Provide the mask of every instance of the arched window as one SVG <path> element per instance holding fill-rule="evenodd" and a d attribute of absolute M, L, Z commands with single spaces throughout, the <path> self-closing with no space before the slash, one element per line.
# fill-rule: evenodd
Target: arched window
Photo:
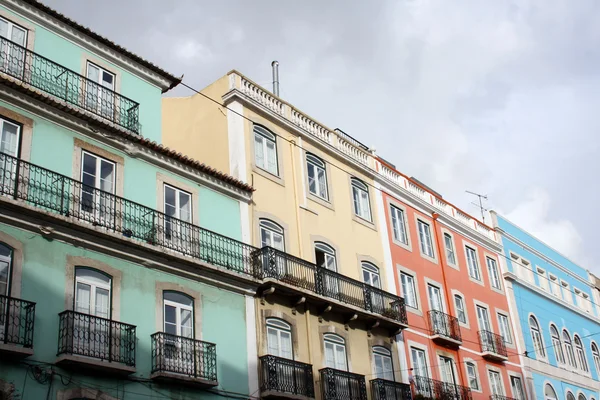
<path fill-rule="evenodd" d="M 259 125 L 255 125 L 253 129 L 254 133 L 254 140 L 255 162 L 256 166 L 274 175 L 278 175 L 277 147 L 276 146 L 276 136 L 265 128 Z"/>
<path fill-rule="evenodd" d="M 261 241 L 261 247 L 268 246 L 272 247 L 278 250 L 285 251 L 284 236 L 284 232 L 283 228 L 274 222 L 267 219 L 259 219 L 259 225 Z"/>
<path fill-rule="evenodd" d="M 194 299 L 187 295 L 176 291 L 163 291 L 164 317 L 164 332 L 170 335 L 179 336 L 186 338 L 194 338 L 194 323 L 193 319 L 194 307 Z"/>
<path fill-rule="evenodd" d="M 327 182 L 326 165 L 321 159 L 309 153 L 306 154 L 307 169 L 309 192 L 314 195 L 328 201 L 328 191 Z"/>
<path fill-rule="evenodd" d="M 570 335 L 569 334 L 566 330 L 563 330 L 562 334 L 563 338 L 563 342 L 565 350 L 566 358 L 570 366 L 576 368 L 577 366 L 573 348 Z"/>
<path fill-rule="evenodd" d="M 600 353 L 598 349 L 598 347 L 595 342 L 592 342 L 591 347 L 594 363 L 595 366 L 598 374 L 600 374 Z"/>
<path fill-rule="evenodd" d="M 557 397 L 556 393 L 552 386 L 550 384 L 546 384 L 544 390 L 544 400 L 558 400 Z"/>
<path fill-rule="evenodd" d="M 475 363 L 473 362 L 466 362 L 466 367 L 469 387 L 473 390 L 480 390 L 477 367 Z"/>
<path fill-rule="evenodd" d="M 381 287 L 379 269 L 372 264 L 368 262 L 361 262 L 362 267 L 363 279 L 366 284 L 379 288 Z"/>
<path fill-rule="evenodd" d="M 75 311 L 81 313 L 103 318 L 110 318 L 111 304 L 111 288 L 112 278 L 108 275 L 97 270 L 85 267 L 76 267 L 75 272 L 75 302 L 74 307 Z"/>
<path fill-rule="evenodd" d="M 566 396 L 566 400 L 575 400 L 575 397 L 573 393 L 569 391 L 568 391 Z"/>
<path fill-rule="evenodd" d="M 337 271 L 336 259 L 336 255 L 335 251 L 332 247 L 325 243 L 321 242 L 315 242 L 315 260 L 317 265 L 332 271 Z"/>
<path fill-rule="evenodd" d="M 581 392 L 578 396 L 577 400 L 587 400 L 584 394 L 582 393 Z"/>
<path fill-rule="evenodd" d="M 576 333 L 573 338 L 579 367 L 581 369 L 585 372 L 589 372 L 589 368 L 586 357 L 584 348 L 582 342 L 580 338 Z"/>
<path fill-rule="evenodd" d="M 346 346 L 345 341 L 341 336 L 334 334 L 328 333 L 324 335 L 325 363 L 327 368 L 333 368 L 338 370 L 347 371 L 348 369 L 347 363 Z"/>
<path fill-rule="evenodd" d="M 13 252 L 12 248 L 8 246 L 3 243 L 0 243 L 0 295 L 9 296 L 10 283 L 12 271 L 12 258 Z"/>
<path fill-rule="evenodd" d="M 545 358 L 546 356 L 540 329 L 537 321 L 534 316 L 529 316 L 529 323 L 535 352 L 537 357 Z"/>
<path fill-rule="evenodd" d="M 267 334 L 268 354 L 289 359 L 293 359 L 292 334 L 291 326 L 287 322 L 274 318 L 267 318 L 266 322 L 267 330 Z"/>
<path fill-rule="evenodd" d="M 553 346 L 557 363 L 561 364 L 565 364 L 565 359 L 561 341 L 560 336 L 558 330 L 554 324 L 550 324 L 550 331 L 552 342 L 552 346 Z"/>
<path fill-rule="evenodd" d="M 370 206 L 369 193 L 367 185 L 363 182 L 356 178 L 351 178 L 352 193 L 353 197 L 354 211 L 355 215 L 368 221 L 371 221 L 371 213 Z"/>
<path fill-rule="evenodd" d="M 385 379 L 385 380 L 394 381 L 394 375 L 393 368 L 392 355 L 390 351 L 384 347 L 380 346 L 373 346 L 373 354 L 376 378 Z"/>

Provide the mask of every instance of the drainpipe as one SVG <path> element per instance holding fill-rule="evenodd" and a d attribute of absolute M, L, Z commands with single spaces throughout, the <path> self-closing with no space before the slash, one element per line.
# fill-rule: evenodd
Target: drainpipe
<path fill-rule="evenodd" d="M 437 230 L 437 221 L 439 214 L 435 212 L 432 213 L 434 233 L 435 240 L 440 262 L 444 287 L 444 292 L 448 309 L 448 314 L 451 315 L 449 311 L 452 304 L 450 295 L 447 289 L 449 287 L 447 283 L 446 277 L 445 270 L 447 266 L 445 262 L 445 253 L 442 252 L 442 248 L 440 242 L 440 236 L 444 236 L 437 234 L 442 232 Z M 460 347 L 457 351 L 458 362 L 455 362 L 455 364 L 458 374 L 460 382 L 464 382 L 464 377 L 462 376 L 462 372 L 458 365 L 463 363 L 460 353 Z M 469 386 L 467 385 L 461 385 L 464 386 Z"/>

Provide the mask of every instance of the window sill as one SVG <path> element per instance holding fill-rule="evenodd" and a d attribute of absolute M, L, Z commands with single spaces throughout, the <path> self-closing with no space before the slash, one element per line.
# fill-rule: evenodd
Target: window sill
<path fill-rule="evenodd" d="M 285 183 L 284 179 L 276 175 L 274 175 L 269 172 L 258 167 L 254 164 L 252 164 L 252 171 L 257 174 L 278 184 L 284 187 L 285 187 Z"/>
<path fill-rule="evenodd" d="M 332 200 L 326 200 L 315 195 L 309 192 L 308 191 L 306 198 L 311 201 L 329 209 L 335 211 L 334 207 L 331 201 Z"/>
<path fill-rule="evenodd" d="M 482 286 L 485 287 L 485 286 L 482 280 L 478 280 L 474 278 L 469 274 L 469 279 L 470 281 Z"/>
<path fill-rule="evenodd" d="M 413 307 L 406 306 L 406 311 L 411 313 L 422 317 L 423 316 L 423 312 L 419 309 L 411 308 Z"/>
<path fill-rule="evenodd" d="M 438 261 L 436 257 L 431 257 L 423 253 L 420 248 L 420 253 L 421 257 L 435 264 L 438 264 Z"/>
<path fill-rule="evenodd" d="M 392 242 L 396 245 L 403 248 L 408 251 L 412 252 L 412 247 L 410 243 L 410 241 L 408 244 L 398 241 L 395 239 L 393 237 L 394 234 L 392 232 Z"/>
<path fill-rule="evenodd" d="M 353 213 L 352 215 L 352 219 L 356 222 L 362 225 L 374 230 L 374 231 L 378 231 L 377 230 L 373 222 L 366 220 L 361 217 L 360 217 Z"/>

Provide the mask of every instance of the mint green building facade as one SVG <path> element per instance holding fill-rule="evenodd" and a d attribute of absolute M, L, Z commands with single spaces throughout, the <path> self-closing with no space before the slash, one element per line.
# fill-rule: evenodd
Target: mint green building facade
<path fill-rule="evenodd" d="M 254 298 L 257 282 L 251 271 L 252 248 L 244 244 L 248 237 L 245 219 L 253 188 L 161 146 L 161 94 L 179 83 L 179 79 L 35 1 L 9 0 L 0 4 L 0 146 L 0 398 L 31 399 L 77 399 L 248 398 L 255 389 L 255 376 L 249 376 L 249 363 L 256 362 L 248 345 L 254 331 Z"/>

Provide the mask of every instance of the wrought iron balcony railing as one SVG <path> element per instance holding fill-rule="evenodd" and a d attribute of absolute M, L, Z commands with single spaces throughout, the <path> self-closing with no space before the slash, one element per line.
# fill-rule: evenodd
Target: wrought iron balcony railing
<path fill-rule="evenodd" d="M 408 384 L 382 379 L 374 379 L 370 381 L 371 385 L 372 399 L 375 400 L 411 400 L 412 398 L 410 385 Z"/>
<path fill-rule="evenodd" d="M 490 353 L 498 356 L 504 358 L 508 358 L 508 353 L 502 336 L 486 330 L 482 330 L 478 332 L 478 334 L 482 353 Z"/>
<path fill-rule="evenodd" d="M 136 327 L 131 325 L 112 320 L 74 311 L 63 311 L 59 316 L 59 338 L 57 355 L 78 355 L 105 361 L 119 363 L 134 367 L 136 355 Z"/>
<path fill-rule="evenodd" d="M 0 295 L 0 342 L 6 344 L 10 344 L 22 346 L 26 348 L 33 348 L 33 339 L 35 315 L 35 303 L 11 297 Z"/>
<path fill-rule="evenodd" d="M 68 177 L 8 155 L 0 153 L 0 194 L 19 199 L 46 211 L 74 218 L 80 221 L 105 228 L 109 231 L 119 233 L 124 236 L 167 249 L 240 273 L 253 275 L 252 254 L 256 248 L 241 242 L 199 227 L 129 200 L 84 184 Z"/>
<path fill-rule="evenodd" d="M 467 387 L 437 380 L 421 376 L 413 376 L 413 382 L 414 394 L 424 396 L 422 397 L 439 400 L 472 400 L 472 396 L 471 389 Z"/>
<path fill-rule="evenodd" d="M 429 330 L 431 335 L 437 335 L 454 340 L 454 341 L 461 342 L 461 332 L 458 318 L 447 314 L 441 311 L 431 310 L 428 313 Z"/>
<path fill-rule="evenodd" d="M 179 336 L 159 332 L 151 335 L 152 367 L 151 373 L 170 373 L 204 380 L 212 382 L 216 385 L 217 379 L 217 365 L 216 344 Z"/>
<path fill-rule="evenodd" d="M 261 392 L 272 391 L 302 396 L 309 398 L 315 398 L 312 365 L 270 355 L 260 356 L 261 380 Z"/>
<path fill-rule="evenodd" d="M 264 247 L 255 254 L 258 258 L 256 264 L 262 268 L 259 272 L 260 278 L 272 278 L 315 293 L 386 317 L 407 325 L 407 317 L 404 299 L 380 289 L 311 263 L 270 247 Z"/>
<path fill-rule="evenodd" d="M 139 121 L 139 104 L 94 80 L 88 79 L 80 74 L 5 38 L 0 37 L 0 72 L 8 75 L 43 92 L 109 121 L 137 134 L 141 134 L 141 129 Z"/>
<path fill-rule="evenodd" d="M 322 398 L 325 400 L 367 400 L 367 394 L 365 378 L 363 375 L 356 374 L 331 368 L 324 368 L 319 371 L 321 380 L 322 392 Z"/>
<path fill-rule="evenodd" d="M 508 396 L 493 394 L 495 395 L 490 395 L 490 400 L 517 400 L 517 399 L 510 397 L 506 397 Z"/>

